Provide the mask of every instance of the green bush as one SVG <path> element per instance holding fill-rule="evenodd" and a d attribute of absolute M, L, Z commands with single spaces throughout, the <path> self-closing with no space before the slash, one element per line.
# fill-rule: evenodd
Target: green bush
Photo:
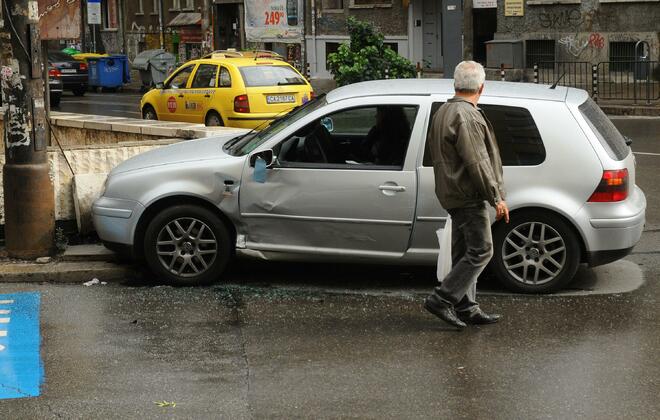
<path fill-rule="evenodd" d="M 350 43 L 344 43 L 339 47 L 337 52 L 328 55 L 328 66 L 335 80 L 339 86 L 369 80 L 386 79 L 386 74 L 390 78 L 415 78 L 415 68 L 409 60 L 399 55 L 384 44 L 384 36 L 369 22 L 360 21 L 351 16 L 347 20 L 347 26 L 350 37 Z"/>

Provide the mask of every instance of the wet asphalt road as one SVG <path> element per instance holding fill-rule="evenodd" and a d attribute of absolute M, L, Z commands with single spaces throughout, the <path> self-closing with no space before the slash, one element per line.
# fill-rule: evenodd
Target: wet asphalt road
<path fill-rule="evenodd" d="M 508 294 L 487 278 L 481 285 L 480 303 L 487 310 L 504 314 L 500 324 L 454 332 L 420 308 L 424 294 L 433 287 L 433 270 L 396 267 L 278 264 L 243 261 L 233 267 L 227 283 L 205 288 L 173 288 L 158 285 L 157 279 L 87 287 L 80 285 L 0 285 L 0 294 L 21 291 L 41 292 L 41 353 L 45 366 L 45 380 L 40 397 L 0 401 L 1 417 L 16 418 L 198 418 L 348 418 L 583 419 L 660 419 L 660 316 L 658 312 L 660 261 L 660 163 L 659 120 L 623 119 L 614 122 L 635 141 L 633 148 L 638 154 L 637 182 L 646 192 L 648 201 L 647 226 L 641 243 L 625 261 L 598 269 L 580 271 L 582 290 L 570 290 L 559 296 L 525 296 Z M 176 402 L 176 407 L 158 407 L 158 401 Z"/>

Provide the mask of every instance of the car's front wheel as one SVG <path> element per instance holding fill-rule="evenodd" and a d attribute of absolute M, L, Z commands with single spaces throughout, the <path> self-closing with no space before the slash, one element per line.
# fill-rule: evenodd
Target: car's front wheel
<path fill-rule="evenodd" d="M 573 279 L 581 259 L 580 248 L 577 236 L 567 223 L 559 216 L 551 213 L 539 211 L 519 211 L 511 215 L 509 225 L 499 221 L 493 228 L 494 254 L 491 266 L 496 276 L 504 286 L 511 290 L 526 293 L 545 293 L 555 291 L 563 287 Z"/>
<path fill-rule="evenodd" d="M 210 284 L 218 278 L 226 268 L 232 255 L 231 236 L 222 220 L 215 214 L 206 208 L 194 205 L 176 205 L 163 210 L 153 218 L 146 229 L 143 246 L 145 259 L 152 272 L 169 284 L 178 285 L 199 285 Z"/>
<path fill-rule="evenodd" d="M 155 109 L 150 105 L 146 105 L 143 109 L 142 113 L 143 119 L 148 120 L 158 120 L 158 118 Z"/>

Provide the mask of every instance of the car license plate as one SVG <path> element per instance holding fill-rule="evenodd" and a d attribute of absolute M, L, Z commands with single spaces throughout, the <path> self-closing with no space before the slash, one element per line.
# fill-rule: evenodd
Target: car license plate
<path fill-rule="evenodd" d="M 293 95 L 267 95 L 266 98 L 267 103 L 270 104 L 290 103 L 294 103 L 295 101 L 295 96 Z"/>
<path fill-rule="evenodd" d="M 60 69 L 60 72 L 63 73 L 76 73 L 76 69 Z"/>

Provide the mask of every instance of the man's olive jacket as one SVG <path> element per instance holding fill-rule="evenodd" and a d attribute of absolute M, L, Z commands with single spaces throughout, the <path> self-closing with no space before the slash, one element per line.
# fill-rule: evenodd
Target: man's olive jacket
<path fill-rule="evenodd" d="M 497 144 L 492 126 L 481 109 L 461 97 L 454 97 L 441 106 L 433 117 L 427 141 L 431 154 L 434 169 L 436 194 L 442 206 L 446 209 L 470 206 L 487 200 L 493 207 L 505 199 L 502 164 Z"/>

